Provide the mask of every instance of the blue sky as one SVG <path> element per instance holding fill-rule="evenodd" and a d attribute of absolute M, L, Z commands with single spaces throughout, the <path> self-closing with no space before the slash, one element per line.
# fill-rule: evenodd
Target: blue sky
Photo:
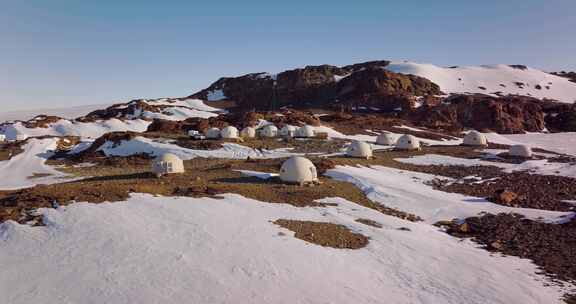
<path fill-rule="evenodd" d="M 445 65 L 468 65 L 502 63 L 528 65 L 546 70 L 576 70 L 576 0 L 534 1 L 530 0 L 436 1 L 186 1 L 108 0 L 89 1 L 67 0 L 0 0 L 0 111 L 114 102 L 143 97 L 185 96 L 207 86 L 221 76 L 230 76 L 259 71 L 275 72 L 311 64 L 331 64 L 340 65 L 378 59 L 408 60 Z"/>

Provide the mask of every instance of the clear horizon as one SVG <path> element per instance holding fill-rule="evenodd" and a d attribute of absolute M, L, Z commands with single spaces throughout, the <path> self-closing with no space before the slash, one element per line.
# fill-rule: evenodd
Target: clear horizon
<path fill-rule="evenodd" d="M 147 1 L 103 1 L 84 3 L 68 0 L 46 2 L 32 0 L 25 3 L 0 3 L 0 33 L 3 42 L 0 49 L 0 112 L 39 108 L 56 108 L 127 101 L 131 99 L 185 96 L 205 87 L 221 77 L 264 71 L 275 72 L 310 65 L 326 64 L 343 65 L 372 60 L 407 60 L 441 65 L 522 64 L 548 71 L 575 70 L 576 41 L 572 38 L 576 22 L 574 1 L 499 1 L 486 1 L 479 3 L 464 3 L 460 1 L 388 3 L 374 1 L 358 4 L 329 1 L 277 3 L 258 1 L 248 3 L 226 2 L 194 4 L 187 1 L 173 1 L 166 3 Z"/>

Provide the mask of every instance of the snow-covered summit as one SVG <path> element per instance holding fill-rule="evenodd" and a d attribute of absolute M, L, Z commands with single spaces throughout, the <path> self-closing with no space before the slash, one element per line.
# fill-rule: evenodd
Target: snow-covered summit
<path fill-rule="evenodd" d="M 514 65 L 490 65 L 455 67 L 442 67 L 431 64 L 425 64 L 410 62 L 393 62 L 384 68 L 394 72 L 414 75 L 426 78 L 440 86 L 441 90 L 446 93 L 478 93 L 494 95 L 523 95 L 542 99 L 546 98 L 571 103 L 576 102 L 576 83 L 571 82 L 566 78 L 561 77 L 529 67 Z"/>

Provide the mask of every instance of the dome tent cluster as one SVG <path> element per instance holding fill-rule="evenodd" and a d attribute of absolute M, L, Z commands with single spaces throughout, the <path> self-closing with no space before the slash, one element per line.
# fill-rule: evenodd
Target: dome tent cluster
<path fill-rule="evenodd" d="M 277 137 L 290 138 L 312 138 L 318 135 L 325 135 L 321 138 L 325 139 L 328 138 L 327 133 L 318 133 L 313 126 L 307 125 L 300 127 L 289 125 L 284 125 L 280 130 L 275 124 L 268 124 L 258 128 L 248 126 L 240 130 L 233 126 L 228 126 L 220 130 L 220 129 L 213 127 L 208 129 L 202 134 L 195 130 L 189 130 L 188 135 L 194 139 L 243 139 L 260 137 L 263 138 L 273 138 Z"/>

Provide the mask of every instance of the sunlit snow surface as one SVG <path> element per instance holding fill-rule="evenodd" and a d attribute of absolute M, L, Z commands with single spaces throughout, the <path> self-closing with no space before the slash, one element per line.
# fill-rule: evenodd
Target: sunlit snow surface
<path fill-rule="evenodd" d="M 437 178 L 452 180 L 445 177 L 379 166 L 365 167 L 339 166 L 334 169 L 328 171 L 326 175 L 338 180 L 351 182 L 364 191 L 369 198 L 386 206 L 394 208 L 420 216 L 427 222 L 431 224 L 441 220 L 451 220 L 455 218 L 461 219 L 478 215 L 482 212 L 496 213 L 507 212 L 519 213 L 529 218 L 536 219 L 540 218 L 548 222 L 564 221 L 567 216 L 571 216 L 572 212 L 559 212 L 534 209 L 506 207 L 492 203 L 483 198 L 473 197 L 460 194 L 440 191 L 425 183 Z"/>
<path fill-rule="evenodd" d="M 0 161 L 0 190 L 10 190 L 29 187 L 39 184 L 48 184 L 69 181 L 66 175 L 45 164 L 46 160 L 53 154 L 53 150 L 56 148 L 58 139 L 52 138 L 46 139 L 29 139 L 27 143 L 22 147 L 24 151 L 8 160 Z"/>
<path fill-rule="evenodd" d="M 0 303 L 13 304 L 42 303 L 48 304 L 77 303 L 407 303 L 471 303 L 560 303 L 561 289 L 555 286 L 545 286 L 545 278 L 533 274 L 538 270 L 529 260 L 493 255 L 467 241 L 460 241 L 425 223 L 414 223 L 384 215 L 338 198 L 322 200 L 339 206 L 301 208 L 280 204 L 269 204 L 229 194 L 222 199 L 200 198 L 168 198 L 137 194 L 125 202 L 97 204 L 77 203 L 62 209 L 43 210 L 47 227 L 30 227 L 9 221 L 0 225 Z M 333 249 L 307 243 L 293 237 L 291 232 L 270 222 L 280 218 L 331 222 L 348 226 L 354 231 L 370 237 L 370 244 L 365 248 L 354 250 Z M 355 222 L 360 216 L 383 224 L 382 230 Z M 411 231 L 397 230 L 404 226 Z"/>
<path fill-rule="evenodd" d="M 514 68 L 507 65 L 496 65 L 474 66 L 454 67 L 450 68 L 437 66 L 432 64 L 425 64 L 410 62 L 393 62 L 384 69 L 405 74 L 411 74 L 426 78 L 437 84 L 444 93 L 472 93 L 493 94 L 500 91 L 503 95 L 513 94 L 543 98 L 553 99 L 563 102 L 572 103 L 576 101 L 576 83 L 571 82 L 566 78 L 557 76 L 528 67 L 524 69 Z"/>
<path fill-rule="evenodd" d="M 401 162 L 418 165 L 438 165 L 471 166 L 493 166 L 501 168 L 507 173 L 523 171 L 533 174 L 546 175 L 555 175 L 576 178 L 576 164 L 572 163 L 565 163 L 551 162 L 546 159 L 536 160 L 528 160 L 518 164 L 505 163 L 478 159 L 467 159 L 454 157 L 450 156 L 429 154 L 405 158 L 398 158 L 394 160 Z M 495 155 L 491 155 L 493 158 Z"/>

